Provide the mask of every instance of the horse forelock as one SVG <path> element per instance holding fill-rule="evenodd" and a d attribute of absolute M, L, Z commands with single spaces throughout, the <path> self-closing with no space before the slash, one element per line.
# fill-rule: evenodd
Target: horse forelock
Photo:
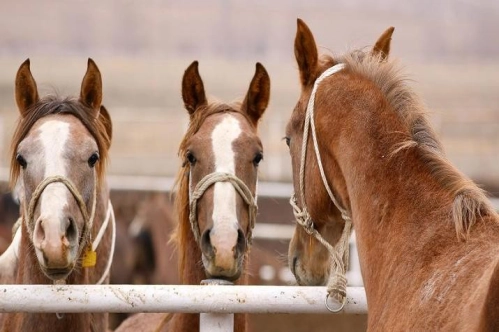
<path fill-rule="evenodd" d="M 74 98 L 62 98 L 55 96 L 47 96 L 35 104 L 27 113 L 29 115 L 19 119 L 13 136 L 11 148 L 11 159 L 10 182 L 11 187 L 14 188 L 17 182 L 20 172 L 20 166 L 16 160 L 18 144 L 28 135 L 30 130 L 37 121 L 46 116 L 56 114 L 66 114 L 74 116 L 84 125 L 96 142 L 99 150 L 100 162 L 96 165 L 96 169 L 99 180 L 101 180 L 105 172 L 108 156 L 108 150 L 111 140 L 106 130 L 104 121 L 101 117 L 95 118 L 91 115 L 95 113 L 94 112 Z"/>
<path fill-rule="evenodd" d="M 340 57 L 332 57 L 328 55 L 322 55 L 319 60 L 320 70 L 321 72 L 339 62 L 346 64 L 347 69 L 366 78 L 375 84 L 383 94 L 388 104 L 395 110 L 406 126 L 408 135 L 406 139 L 393 146 L 392 156 L 406 150 L 417 149 L 418 153 L 425 162 L 430 172 L 440 184 L 450 192 L 453 198 L 451 213 L 458 238 L 466 239 L 473 225 L 478 221 L 489 215 L 497 215 L 493 207 L 483 191 L 449 162 L 446 157 L 440 142 L 428 119 L 427 109 L 407 83 L 409 79 L 402 71 L 398 62 L 394 60 L 382 60 L 379 55 L 360 50 L 356 50 Z"/>

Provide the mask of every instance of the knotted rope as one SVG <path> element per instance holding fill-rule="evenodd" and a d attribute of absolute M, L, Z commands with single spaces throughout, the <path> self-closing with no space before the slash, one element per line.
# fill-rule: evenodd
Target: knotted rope
<path fill-rule="evenodd" d="M 337 64 L 321 74 L 314 84 L 305 115 L 299 178 L 301 204 L 302 208 L 299 207 L 294 192 L 290 199 L 290 203 L 293 208 L 293 213 L 298 224 L 301 225 L 308 234 L 315 237 L 318 241 L 326 247 L 330 254 L 331 263 L 327 287 L 328 291 L 325 301 L 326 308 L 333 312 L 338 312 L 342 310 L 346 302 L 346 294 L 347 280 L 345 275 L 348 267 L 349 255 L 349 239 L 352 228 L 352 222 L 349 212 L 339 204 L 332 191 L 328 183 L 323 167 L 317 140 L 314 118 L 314 113 L 315 97 L 319 84 L 326 78 L 336 73 L 345 68 L 345 64 Z M 334 247 L 329 244 L 315 228 L 312 220 L 306 206 L 304 189 L 305 165 L 309 130 L 310 128 L 316 158 L 323 184 L 332 202 L 340 212 L 345 224 L 342 234 L 338 242 Z M 330 308 L 327 302 L 329 296 L 336 298 L 342 305 L 337 309 Z"/>
<path fill-rule="evenodd" d="M 251 245 L 252 235 L 252 231 L 255 224 L 257 211 L 257 206 L 256 199 L 253 195 L 250 190 L 244 182 L 236 176 L 229 173 L 215 172 L 207 175 L 200 180 L 192 192 L 190 192 L 190 198 L 189 209 L 190 207 L 189 219 L 194 237 L 197 243 L 199 243 L 200 235 L 199 226 L 197 220 L 197 202 L 209 187 L 217 182 L 230 182 L 248 206 L 249 214 L 248 241 L 248 245 Z"/>

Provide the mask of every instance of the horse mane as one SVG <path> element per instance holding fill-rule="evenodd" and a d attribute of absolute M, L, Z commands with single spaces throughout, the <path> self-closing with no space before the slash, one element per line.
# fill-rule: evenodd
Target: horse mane
<path fill-rule="evenodd" d="M 10 187 L 14 188 L 19 177 L 20 171 L 20 166 L 16 160 L 17 150 L 18 144 L 26 137 L 36 121 L 46 116 L 56 114 L 68 114 L 77 118 L 86 128 L 95 139 L 99 150 L 100 161 L 96 166 L 97 175 L 100 183 L 104 174 L 108 158 L 108 151 L 111 144 L 111 138 L 106 130 L 106 126 L 110 125 L 101 110 L 97 119 L 91 115 L 95 113 L 91 109 L 80 102 L 75 98 L 63 98 L 56 96 L 46 96 L 36 103 L 27 112 L 28 115 L 19 119 L 13 137 L 11 147 L 11 156 Z"/>
<path fill-rule="evenodd" d="M 456 234 L 459 239 L 467 239 L 472 227 L 486 216 L 497 215 L 484 191 L 478 187 L 475 183 L 450 163 L 446 157 L 440 142 L 428 119 L 426 108 L 407 83 L 408 79 L 402 72 L 397 61 L 389 60 L 382 61 L 379 55 L 362 51 L 353 51 L 342 57 L 340 61 L 346 64 L 348 69 L 372 81 L 383 93 L 388 103 L 398 114 L 403 120 L 407 127 L 408 135 L 406 139 L 395 146 L 392 155 L 407 149 L 416 149 L 419 155 L 424 161 L 431 173 L 441 186 L 448 190 L 453 198 L 451 213 L 455 226 Z M 332 58 L 326 55 L 321 57 L 321 64 L 332 66 Z"/>
<path fill-rule="evenodd" d="M 190 164 L 185 160 L 185 156 L 188 142 L 199 130 L 206 118 L 214 114 L 228 112 L 232 112 L 240 114 L 247 118 L 247 116 L 244 112 L 240 111 L 242 103 L 238 101 L 230 104 L 226 104 L 218 101 L 215 101 L 199 108 L 191 115 L 188 128 L 179 146 L 178 155 L 182 160 L 182 165 L 176 177 L 173 192 L 175 195 L 175 200 L 174 207 L 178 217 L 177 226 L 171 237 L 171 241 L 175 243 L 178 254 L 178 260 L 179 275 L 181 276 L 185 268 L 186 252 L 186 245 L 188 237 L 193 237 L 189 219 L 189 182 Z M 248 123 L 253 123 L 248 120 Z"/>

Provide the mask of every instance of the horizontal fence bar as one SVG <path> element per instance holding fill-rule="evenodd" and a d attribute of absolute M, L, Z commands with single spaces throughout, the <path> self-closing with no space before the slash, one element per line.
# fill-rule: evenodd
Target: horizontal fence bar
<path fill-rule="evenodd" d="M 174 182 L 174 178 L 170 177 L 152 176 L 138 176 L 116 175 L 108 175 L 107 179 L 111 189 L 118 190 L 156 191 L 161 192 L 170 192 L 173 188 Z M 293 191 L 293 187 L 291 183 L 263 181 L 259 181 L 258 186 L 258 197 L 266 197 L 289 198 Z"/>
<path fill-rule="evenodd" d="M 263 222 L 259 221 L 259 222 L 255 224 L 255 228 L 253 230 L 252 235 L 254 239 L 273 240 L 290 240 L 294 233 L 296 226 L 290 223 L 289 225 L 278 224 L 269 222 Z"/>
<path fill-rule="evenodd" d="M 285 286 L 217 286 L 179 285 L 0 285 L 0 312 L 32 312 L 55 313 L 96 312 L 117 312 L 126 313 L 149 312 L 219 313 L 305 313 L 322 314 L 329 313 L 324 303 L 327 292 L 325 287 Z M 348 287 L 347 292 L 348 296 L 346 305 L 340 313 L 347 314 L 367 314 L 367 307 L 364 287 Z M 333 308 L 336 303 L 328 303 Z"/>

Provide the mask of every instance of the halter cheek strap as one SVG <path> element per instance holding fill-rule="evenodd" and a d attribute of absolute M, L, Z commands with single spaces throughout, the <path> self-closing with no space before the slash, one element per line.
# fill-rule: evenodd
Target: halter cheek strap
<path fill-rule="evenodd" d="M 248 241 L 248 245 L 250 245 L 252 240 L 252 231 L 254 227 L 256 219 L 257 210 L 256 195 L 254 198 L 252 192 L 243 181 L 236 176 L 229 173 L 215 172 L 207 175 L 199 181 L 193 191 L 189 191 L 189 201 L 190 199 L 189 207 L 190 211 L 189 215 L 189 219 L 194 237 L 197 243 L 199 244 L 200 236 L 200 232 L 197 217 L 197 202 L 203 195 L 206 190 L 212 185 L 218 182 L 228 182 L 233 185 L 233 186 L 248 206 L 249 214 Z M 191 176 L 189 172 L 189 190 L 191 190 Z"/>
<path fill-rule="evenodd" d="M 323 167 L 317 140 L 314 118 L 314 113 L 315 97 L 319 84 L 326 78 L 340 71 L 345 68 L 345 64 L 338 64 L 326 70 L 315 82 L 308 104 L 305 117 L 299 178 L 301 204 L 302 208 L 299 207 L 294 192 L 290 200 L 297 223 L 302 226 L 307 233 L 313 236 L 326 247 L 330 254 L 331 263 L 330 272 L 328 283 L 328 294 L 325 300 L 325 304 L 328 310 L 334 312 L 338 312 L 342 310 L 346 302 L 346 292 L 347 280 L 345 274 L 348 267 L 349 255 L 349 239 L 352 228 L 352 224 L 350 213 L 340 205 L 333 193 L 328 183 Z M 304 190 L 305 186 L 304 180 L 305 174 L 305 165 L 309 130 L 310 128 L 315 153 L 322 181 L 325 188 L 332 202 L 340 212 L 345 223 L 344 229 L 340 239 L 334 247 L 324 239 L 320 233 L 316 230 L 312 219 L 307 209 Z M 342 305 L 337 309 L 330 308 L 327 301 L 329 296 L 334 296 Z"/>

